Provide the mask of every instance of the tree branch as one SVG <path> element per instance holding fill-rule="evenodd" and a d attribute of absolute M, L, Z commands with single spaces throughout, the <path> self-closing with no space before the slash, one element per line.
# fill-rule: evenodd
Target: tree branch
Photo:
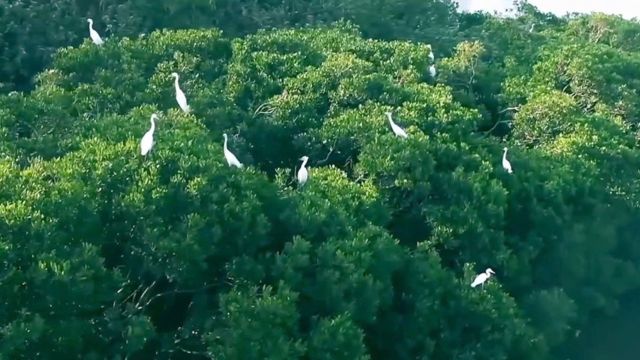
<path fill-rule="evenodd" d="M 142 309 L 148 306 L 154 301 L 160 297 L 172 294 L 194 293 L 210 289 L 216 287 L 215 283 L 214 285 L 211 285 L 196 289 L 176 290 L 172 290 L 156 294 L 149 299 L 143 306 L 139 306 L 139 304 L 136 306 L 138 309 Z"/>
<path fill-rule="evenodd" d="M 140 309 L 140 304 L 142 300 L 143 300 L 147 293 L 152 288 L 157 284 L 157 280 L 154 280 L 143 292 L 139 298 L 135 306 L 136 308 Z"/>
<path fill-rule="evenodd" d="M 274 103 L 271 101 L 267 101 L 259 106 L 255 111 L 252 117 L 254 119 L 256 115 L 261 114 L 270 114 L 274 112 L 275 112 L 275 108 L 271 107 L 270 106 Z"/>
<path fill-rule="evenodd" d="M 493 131 L 499 124 L 504 123 L 510 123 L 513 121 L 509 120 L 503 120 L 496 122 L 489 130 L 485 131 L 482 132 L 485 134 L 487 134 Z"/>
<path fill-rule="evenodd" d="M 131 298 L 135 298 L 135 296 L 140 289 L 142 288 L 142 284 L 141 284 L 124 299 L 120 302 L 120 305 L 124 304 L 126 302 Z"/>
<path fill-rule="evenodd" d="M 508 111 L 518 111 L 520 108 L 520 106 L 514 106 L 516 107 L 512 107 L 506 108 L 504 109 L 499 111 L 498 113 L 500 114 Z"/>
<path fill-rule="evenodd" d="M 334 141 L 333 145 L 329 148 L 330 150 L 326 157 L 323 159 L 316 162 L 315 165 L 319 165 L 323 164 L 327 162 L 330 156 L 333 152 L 335 148 L 336 141 Z"/>

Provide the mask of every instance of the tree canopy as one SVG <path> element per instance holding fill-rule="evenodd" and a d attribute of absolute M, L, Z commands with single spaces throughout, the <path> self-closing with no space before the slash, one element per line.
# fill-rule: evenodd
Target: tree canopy
<path fill-rule="evenodd" d="M 521 2 L 518 17 L 501 18 L 485 14 L 458 14 L 448 1 L 383 1 L 390 10 L 372 24 L 373 2 L 288 2 L 288 12 L 268 2 L 158 1 L 105 2 L 101 8 L 114 24 L 102 47 L 90 43 L 78 14 L 97 12 L 71 1 L 59 2 L 59 32 L 41 33 L 52 49 L 38 48 L 33 66 L 11 61 L 3 71 L 15 88 L 43 66 L 32 90 L 0 94 L 0 358 L 175 359 L 492 359 L 548 359 L 596 311 L 615 311 L 620 296 L 640 287 L 640 229 L 639 72 L 639 23 L 601 14 L 556 18 Z M 43 1 L 19 1 L 0 17 L 49 16 Z M 138 145 L 153 112 L 159 114 L 153 150 L 141 157 Z M 176 104 L 172 73 L 176 71 L 193 111 L 185 114 Z M 241 169 L 228 166 L 222 152 L 223 132 L 229 136 L 228 146 L 245 166 Z M 301 187 L 294 178 L 302 156 L 309 156 L 309 180 Z M 480 287 L 470 287 L 475 276 L 490 266 L 497 274 Z M 385 111 L 408 133 L 407 139 L 393 136 Z M 504 146 L 515 172 L 509 174 L 500 166 Z M 16 39 L 0 57 L 12 56 L 26 43 Z M 437 76 L 429 76 L 429 51 L 435 53 Z M 239 6 L 250 25 L 232 22 Z M 16 27 L 8 27 L 0 38 L 5 44 Z M 44 58 L 62 43 L 49 64 Z"/>

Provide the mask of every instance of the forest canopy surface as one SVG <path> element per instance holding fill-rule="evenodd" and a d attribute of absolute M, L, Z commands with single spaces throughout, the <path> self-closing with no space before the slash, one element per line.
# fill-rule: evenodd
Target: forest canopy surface
<path fill-rule="evenodd" d="M 619 297 L 640 288 L 640 152 L 637 147 L 640 116 L 640 24 L 601 14 L 556 18 L 521 2 L 518 17 L 499 18 L 484 14 L 458 14 L 450 3 L 437 1 L 383 1 L 391 10 L 404 6 L 407 16 L 365 22 L 377 9 L 363 0 L 335 15 L 314 2 L 302 2 L 295 18 L 264 16 L 290 13 L 264 4 L 252 9 L 254 24 L 236 32 L 223 22 L 224 6 L 217 2 L 218 24 L 203 23 L 209 5 L 193 0 L 151 14 L 141 1 L 128 2 L 109 14 L 113 33 L 101 47 L 90 42 L 87 29 L 65 35 L 70 43 L 88 35 L 82 43 L 58 49 L 49 64 L 44 56 L 32 68 L 8 61 L 2 76 L 9 89 L 29 89 L 30 77 L 36 68 L 35 88 L 0 96 L 0 358 L 15 359 L 308 359 L 312 360 L 419 359 L 547 359 L 595 313 L 615 311 Z M 156 112 L 155 145 L 147 156 L 140 156 L 140 141 Z M 176 102 L 172 72 L 178 73 L 192 112 L 183 112 Z M 229 167 L 223 155 L 223 134 L 228 134 L 228 147 L 245 167 Z M 295 178 L 303 156 L 308 156 L 309 180 L 302 186 Z M 472 288 L 470 283 L 489 266 L 496 272 L 484 285 Z M 60 1 L 69 11 L 51 20 L 63 28 L 76 3 Z M 37 16 L 38 0 L 0 12 L 1 18 L 22 6 Z M 385 113 L 407 132 L 407 138 L 394 136 Z M 514 173 L 503 170 L 502 157 L 505 146 Z M 149 17 L 177 13 L 172 25 Z M 124 14 L 146 14 L 127 28 Z M 432 50 L 437 74 L 430 76 Z M 417 9 L 434 10 L 421 19 Z"/>

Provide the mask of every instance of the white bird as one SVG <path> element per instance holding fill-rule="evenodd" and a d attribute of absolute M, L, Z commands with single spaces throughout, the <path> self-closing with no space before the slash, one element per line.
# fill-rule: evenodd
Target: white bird
<path fill-rule="evenodd" d="M 428 56 L 431 62 L 434 62 L 435 60 L 435 58 L 433 52 L 432 47 L 430 44 L 426 46 L 429 48 L 429 52 L 430 51 Z"/>
<path fill-rule="evenodd" d="M 154 140 L 153 137 L 155 129 L 155 120 L 158 120 L 158 116 L 155 113 L 151 115 L 151 126 L 149 130 L 144 134 L 140 143 L 141 155 L 144 156 L 149 153 L 152 148 L 154 144 Z"/>
<path fill-rule="evenodd" d="M 94 30 L 92 24 L 93 26 L 93 20 L 90 18 L 88 18 L 87 21 L 89 24 L 89 29 L 90 37 L 92 40 L 94 44 L 98 45 L 98 46 L 103 44 L 104 42 L 101 38 L 97 31 Z"/>
<path fill-rule="evenodd" d="M 429 68 L 429 72 L 431 77 L 434 78 L 435 78 L 436 74 L 436 69 L 435 64 L 432 64 Z"/>
<path fill-rule="evenodd" d="M 502 165 L 505 170 L 510 174 L 513 172 L 512 169 L 510 162 L 508 161 L 506 157 L 507 151 L 508 150 L 507 147 L 504 147 L 504 151 L 502 161 Z"/>
<path fill-rule="evenodd" d="M 232 152 L 228 150 L 227 143 L 227 134 L 225 133 L 223 134 L 224 140 L 224 155 L 226 159 L 229 166 L 235 166 L 238 168 L 242 168 L 243 164 L 239 162 L 237 158 Z"/>
<path fill-rule="evenodd" d="M 392 120 L 392 113 L 390 112 L 384 112 L 387 116 L 392 129 L 395 135 L 401 137 L 406 138 L 408 137 L 407 133 Z"/>
<path fill-rule="evenodd" d="M 307 156 L 303 156 L 298 160 L 302 160 L 303 162 L 297 174 L 297 178 L 300 185 L 304 185 L 308 179 L 308 172 L 305 166 L 306 166 L 307 163 L 309 158 Z"/>
<path fill-rule="evenodd" d="M 179 85 L 179 75 L 174 72 L 170 75 L 175 79 L 175 83 L 176 99 L 180 107 L 185 113 L 189 113 L 190 111 L 190 107 L 188 106 L 186 97 L 184 93 L 181 89 Z"/>
<path fill-rule="evenodd" d="M 491 268 L 487 268 L 484 273 L 481 273 L 477 275 L 471 285 L 471 287 L 475 287 L 479 285 L 483 286 L 486 281 L 490 278 L 491 274 L 495 274 L 495 273 Z"/>

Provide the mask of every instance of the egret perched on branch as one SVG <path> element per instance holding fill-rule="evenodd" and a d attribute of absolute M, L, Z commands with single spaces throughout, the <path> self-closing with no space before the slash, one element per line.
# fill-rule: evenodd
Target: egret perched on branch
<path fill-rule="evenodd" d="M 153 137 L 155 129 L 155 121 L 159 119 L 156 113 L 152 114 L 150 119 L 151 125 L 150 129 L 145 133 L 141 141 L 140 145 L 141 151 L 141 155 L 144 156 L 151 150 L 154 144 L 154 140 Z"/>
<path fill-rule="evenodd" d="M 432 47 L 429 43 L 427 46 L 429 50 L 429 54 L 428 56 L 431 62 L 434 62 L 435 60 L 435 58 L 433 52 Z"/>
<path fill-rule="evenodd" d="M 495 274 L 495 273 L 491 268 L 487 268 L 484 273 L 481 273 L 477 275 L 471 285 L 471 287 L 475 287 L 481 284 L 483 288 L 484 283 L 490 278 L 491 274 Z"/>
<path fill-rule="evenodd" d="M 436 69 L 435 64 L 432 64 L 429 68 L 429 72 L 431 77 L 434 78 L 435 78 L 436 74 Z"/>
<path fill-rule="evenodd" d="M 175 79 L 175 83 L 176 99 L 180 107 L 185 113 L 189 113 L 190 111 L 190 107 L 188 106 L 186 97 L 184 93 L 181 89 L 179 85 L 179 75 L 174 72 L 170 75 Z"/>
<path fill-rule="evenodd" d="M 93 20 L 90 18 L 88 18 L 87 21 L 89 24 L 89 29 L 90 37 L 95 45 L 102 45 L 104 42 L 101 38 L 99 34 L 93 28 Z"/>
<path fill-rule="evenodd" d="M 304 156 L 299 159 L 303 161 L 301 166 L 297 174 L 297 178 L 300 185 L 304 185 L 308 179 L 308 172 L 305 166 L 306 166 L 307 163 L 309 159 L 308 156 Z"/>
<path fill-rule="evenodd" d="M 506 157 L 507 153 L 507 147 L 504 147 L 504 151 L 502 161 L 502 165 L 505 170 L 510 174 L 513 173 L 512 168 L 510 163 L 507 159 Z"/>
<path fill-rule="evenodd" d="M 224 140 L 224 155 L 226 159 L 229 166 L 235 166 L 238 168 L 242 168 L 243 164 L 239 162 L 237 158 L 232 152 L 228 150 L 227 143 L 227 134 L 225 133 L 223 134 Z"/>
<path fill-rule="evenodd" d="M 393 121 L 391 112 L 385 112 L 388 118 L 388 120 L 395 135 L 400 137 L 407 138 L 408 136 L 406 132 Z"/>

